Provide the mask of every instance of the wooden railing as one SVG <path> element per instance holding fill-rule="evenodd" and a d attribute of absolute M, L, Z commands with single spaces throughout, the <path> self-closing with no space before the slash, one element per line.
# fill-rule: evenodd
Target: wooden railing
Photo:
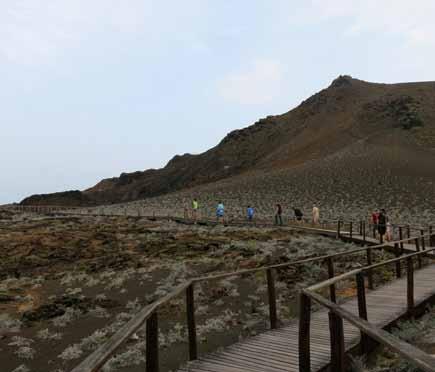
<path fill-rule="evenodd" d="M 382 244 L 385 238 L 377 233 L 377 227 L 367 219 L 362 219 L 358 221 L 344 221 L 341 219 L 323 219 L 315 226 L 310 218 L 302 218 L 301 222 L 292 217 L 287 217 L 283 226 L 298 227 L 312 227 L 320 229 L 335 229 L 337 236 L 348 236 L 351 240 L 354 235 L 359 235 L 363 237 L 363 241 L 366 242 L 368 236 L 379 239 L 379 243 Z M 76 213 L 94 216 L 108 216 L 117 215 L 155 219 L 165 219 L 195 222 L 192 218 L 175 217 L 168 214 L 160 214 L 153 212 L 149 215 L 143 214 L 139 207 L 135 212 L 128 213 L 126 207 L 121 213 L 94 213 L 93 209 L 99 207 L 73 207 L 61 206 L 39 205 L 9 205 L 4 207 L 7 209 L 26 212 L 45 213 L 61 212 L 68 213 Z M 427 233 L 431 234 L 433 230 L 432 226 L 419 227 L 402 224 L 392 224 L 394 240 L 402 240 L 418 234 L 423 235 Z M 250 222 L 243 218 L 234 217 L 230 217 L 225 220 L 225 223 L 233 226 L 242 225 L 251 225 L 259 227 L 271 227 L 276 225 L 270 219 L 260 218 L 256 218 Z M 198 223 L 216 223 L 216 219 L 207 217 L 205 218 L 198 218 Z M 427 243 L 432 246 L 435 245 L 435 239 L 432 235 L 431 241 Z M 420 244 L 425 245 L 424 240 Z M 403 249 L 403 243 L 401 245 Z"/>
<path fill-rule="evenodd" d="M 361 353 L 366 354 L 369 349 L 369 339 L 371 338 L 384 345 L 401 355 L 423 371 L 435 372 L 435 361 L 432 356 L 393 336 L 387 332 L 375 326 L 367 321 L 367 310 L 364 274 L 368 276 L 368 287 L 371 288 L 370 280 L 373 270 L 388 265 L 395 265 L 397 278 L 401 277 L 401 262 L 406 260 L 407 284 L 407 311 L 409 315 L 413 315 L 415 310 L 414 289 L 414 258 L 418 260 L 418 268 L 422 266 L 422 255 L 435 251 L 435 247 L 383 261 L 356 269 L 301 290 L 300 297 L 299 344 L 299 364 L 301 372 L 311 372 L 310 343 L 311 300 L 315 301 L 328 309 L 329 313 L 331 348 L 331 370 L 338 372 L 345 372 L 345 351 L 343 325 L 343 318 L 361 330 Z M 358 317 L 336 304 L 335 283 L 354 277 L 356 281 L 358 305 Z M 395 242 L 396 249 L 403 243 L 416 239 L 432 238 L 433 233 L 415 238 L 411 238 Z M 315 292 L 329 287 L 329 300 Z"/>
<path fill-rule="evenodd" d="M 365 269 L 368 273 L 369 278 L 369 287 L 373 288 L 372 270 L 380 265 L 373 263 L 373 251 L 377 249 L 391 249 L 391 245 L 386 243 L 373 246 L 360 248 L 349 251 L 278 264 L 226 273 L 190 279 L 162 298 L 152 304 L 147 306 L 122 328 L 112 336 L 109 340 L 77 366 L 72 372 L 97 372 L 105 363 L 128 338 L 146 323 L 146 372 L 157 372 L 159 368 L 158 323 L 158 308 L 185 292 L 186 300 L 186 319 L 188 332 L 189 360 L 194 360 L 198 358 L 195 318 L 194 289 L 196 283 L 221 279 L 255 273 L 261 271 L 266 273 L 269 307 L 270 329 L 278 328 L 278 320 L 276 306 L 275 281 L 276 270 L 309 263 L 322 262 L 326 265 L 329 279 L 334 281 L 324 285 L 329 286 L 331 299 L 335 302 L 335 280 L 343 276 L 334 277 L 334 263 L 341 257 L 366 252 L 367 265 Z M 401 255 L 400 244 L 415 239 L 424 239 L 428 236 L 418 237 L 395 242 L 397 255 Z M 421 258 L 421 254 L 425 253 L 433 249 L 414 254 Z M 391 262 L 400 262 L 400 259 L 395 259 Z M 400 270 L 395 273 L 400 278 Z M 302 300 L 306 302 L 306 294 Z"/>

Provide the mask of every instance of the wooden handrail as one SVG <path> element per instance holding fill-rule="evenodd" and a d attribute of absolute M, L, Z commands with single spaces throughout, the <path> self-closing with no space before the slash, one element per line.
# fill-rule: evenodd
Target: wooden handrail
<path fill-rule="evenodd" d="M 304 288 L 301 292 L 304 296 L 312 299 L 327 308 L 341 319 L 345 319 L 359 329 L 365 334 L 382 344 L 390 348 L 426 372 L 435 372 L 435 361 L 433 357 L 419 349 L 368 322 L 368 321 L 356 316 L 347 310 L 336 304 L 326 299 L 320 295 Z M 306 331 L 307 325 L 304 326 L 304 331 Z M 304 371 L 310 371 L 305 369 Z"/>
<path fill-rule="evenodd" d="M 133 335 L 155 312 L 160 306 L 177 296 L 192 284 L 192 281 L 186 281 L 178 286 L 178 287 L 165 296 L 142 309 L 137 315 L 128 322 L 119 330 L 104 344 L 86 358 L 70 372 L 95 372 L 99 370 L 118 348 L 121 344 Z"/>
<path fill-rule="evenodd" d="M 347 320 L 358 327 L 361 332 L 361 353 L 366 354 L 369 350 L 370 338 L 377 340 L 400 354 L 425 371 L 435 372 L 435 362 L 431 356 L 421 351 L 416 354 L 413 347 L 390 335 L 386 338 L 383 330 L 367 322 L 367 306 L 366 302 L 364 272 L 371 273 L 374 268 L 396 263 L 396 276 L 400 278 L 400 262 L 406 259 L 407 277 L 407 314 L 413 316 L 415 312 L 414 293 L 414 265 L 413 258 L 417 257 L 421 268 L 421 256 L 430 252 L 435 251 L 435 247 L 424 250 L 418 250 L 418 239 L 422 240 L 426 237 L 432 238 L 432 233 L 426 235 L 422 234 L 419 238 L 411 238 L 406 240 L 416 240 L 417 246 L 417 252 L 397 257 L 400 244 L 400 241 L 393 243 L 396 250 L 396 258 L 358 268 L 303 289 L 300 294 L 300 302 L 309 303 L 309 299 L 313 299 L 330 310 L 329 318 L 330 324 L 331 350 L 331 368 L 337 372 L 345 372 L 344 337 L 342 326 L 343 318 Z M 315 292 L 326 287 L 333 288 L 336 283 L 355 276 L 356 280 L 359 318 L 353 315 L 335 303 L 335 299 L 329 300 Z M 310 372 L 310 344 L 300 343 L 299 348 L 300 372 Z M 301 313 L 299 335 L 310 333 L 310 314 Z"/>
<path fill-rule="evenodd" d="M 307 287 L 307 290 L 316 291 L 328 286 L 335 284 L 338 282 L 358 274 L 383 266 L 394 263 L 411 258 L 425 254 L 431 251 L 435 251 L 435 247 L 426 250 L 404 255 L 378 263 L 352 270 L 346 273 L 337 276 L 331 279 L 326 280 L 322 282 L 314 284 L 314 285 Z"/>

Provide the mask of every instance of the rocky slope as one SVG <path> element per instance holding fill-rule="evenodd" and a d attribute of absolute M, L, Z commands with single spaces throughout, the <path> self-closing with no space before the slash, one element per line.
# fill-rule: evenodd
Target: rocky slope
<path fill-rule="evenodd" d="M 268 117 L 247 128 L 231 132 L 215 147 L 202 154 L 176 156 L 162 169 L 122 174 L 118 177 L 104 180 L 86 191 L 34 196 L 24 199 L 22 204 L 48 204 L 93 205 L 117 203 L 158 196 L 181 190 L 188 190 L 203 185 L 207 188 L 213 188 L 216 181 L 224 180 L 224 184 L 243 184 L 255 188 L 257 182 L 264 183 L 267 178 L 278 177 L 274 185 L 288 182 L 321 174 L 327 181 L 352 184 L 353 172 L 357 175 L 371 175 L 372 170 L 381 168 L 380 176 L 405 177 L 432 177 L 434 173 L 432 165 L 435 158 L 435 82 L 394 84 L 390 85 L 370 83 L 344 76 L 340 76 L 327 88 L 309 98 L 294 109 L 282 115 Z M 372 182 L 382 182 L 365 176 L 361 178 L 366 181 L 366 187 L 373 188 Z M 322 184 L 318 184 L 315 190 L 325 190 Z M 352 167 L 349 162 L 356 162 L 358 167 Z M 299 188 L 296 193 L 306 191 Z"/>

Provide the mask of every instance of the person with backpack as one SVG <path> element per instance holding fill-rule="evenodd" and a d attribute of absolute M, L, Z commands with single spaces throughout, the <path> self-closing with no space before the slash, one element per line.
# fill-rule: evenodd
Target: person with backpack
<path fill-rule="evenodd" d="M 281 226 L 283 225 L 282 214 L 282 206 L 280 204 L 276 204 L 275 219 L 275 225 L 279 225 Z"/>
<path fill-rule="evenodd" d="M 192 202 L 192 218 L 196 224 L 196 222 L 198 217 L 198 215 L 199 204 L 196 198 L 194 198 Z"/>
<path fill-rule="evenodd" d="M 298 208 L 293 207 L 295 218 L 298 221 L 302 221 L 303 215 L 302 211 Z"/>
<path fill-rule="evenodd" d="M 222 201 L 221 200 L 218 204 L 216 211 L 217 222 L 218 220 L 218 223 L 221 218 L 223 223 L 224 221 L 224 217 L 225 209 L 224 205 Z"/>
<path fill-rule="evenodd" d="M 253 207 L 249 206 L 247 208 L 247 218 L 250 223 L 253 219 L 254 215 L 255 212 Z"/>

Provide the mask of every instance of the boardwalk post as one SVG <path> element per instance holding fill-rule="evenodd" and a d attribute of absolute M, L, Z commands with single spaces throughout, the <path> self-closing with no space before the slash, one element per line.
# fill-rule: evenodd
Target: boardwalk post
<path fill-rule="evenodd" d="M 399 228 L 399 240 L 402 241 L 403 239 L 403 230 L 401 225 Z M 400 242 L 400 247 L 402 251 L 401 253 L 403 254 L 403 249 L 404 247 L 403 242 Z"/>
<path fill-rule="evenodd" d="M 411 238 L 410 226 L 408 224 L 407 226 L 407 237 L 408 239 Z"/>
<path fill-rule="evenodd" d="M 424 233 L 425 235 L 425 233 L 423 229 L 420 231 L 421 235 L 421 244 L 422 250 L 425 250 L 426 249 L 425 242 Z"/>
<path fill-rule="evenodd" d="M 277 327 L 277 319 L 276 300 L 275 283 L 274 278 L 274 274 L 273 269 L 268 269 L 266 273 L 267 273 L 267 281 L 268 293 L 269 307 L 270 325 L 271 329 L 276 329 Z"/>
<path fill-rule="evenodd" d="M 412 316 L 414 312 L 414 274 L 413 261 L 412 257 L 408 257 L 407 260 L 407 306 L 408 314 Z"/>
<path fill-rule="evenodd" d="M 158 338 L 158 318 L 156 310 L 146 321 L 146 372 L 159 372 L 159 361 Z"/>
<path fill-rule="evenodd" d="M 186 310 L 188 331 L 189 347 L 189 360 L 197 360 L 197 347 L 196 332 L 195 317 L 194 294 L 194 287 L 193 283 L 186 288 Z"/>
<path fill-rule="evenodd" d="M 362 236 L 362 222 L 360 219 L 359 224 L 359 235 Z"/>
<path fill-rule="evenodd" d="M 337 222 L 337 239 L 339 239 L 341 234 L 341 222 L 340 218 Z"/>
<path fill-rule="evenodd" d="M 344 337 L 343 322 L 342 318 L 331 311 L 330 310 L 328 314 L 329 320 L 330 336 L 331 350 L 331 370 L 335 372 L 345 372 L 345 352 Z M 300 371 L 302 372 L 302 368 Z"/>
<path fill-rule="evenodd" d="M 395 265 L 396 267 L 396 278 L 400 278 L 401 276 L 401 262 L 402 261 L 398 260 Z M 395 243 L 394 245 L 394 249 L 396 258 L 400 256 L 401 254 L 399 250 L 399 247 L 398 243 Z"/>
<path fill-rule="evenodd" d="M 416 252 L 420 252 L 419 238 L 415 238 L 415 244 Z M 421 255 L 419 255 L 417 256 L 418 262 L 418 268 L 421 269 L 422 267 L 422 262 Z"/>
<path fill-rule="evenodd" d="M 372 271 L 370 268 L 367 272 L 368 280 L 368 288 L 372 290 L 374 289 L 373 276 Z M 366 252 L 367 256 L 367 265 L 370 266 L 372 265 L 372 250 L 371 248 L 367 248 Z"/>
<path fill-rule="evenodd" d="M 328 271 L 328 275 L 329 279 L 333 278 L 334 276 L 334 268 L 333 261 L 331 257 L 328 257 L 327 260 Z M 331 284 L 329 288 L 330 288 L 330 301 L 336 303 L 336 297 L 335 284 Z"/>
<path fill-rule="evenodd" d="M 358 307 L 359 317 L 365 320 L 368 320 L 367 315 L 367 310 L 365 290 L 365 284 L 364 277 L 363 273 L 359 273 L 356 275 L 357 291 L 358 303 Z M 361 331 L 361 354 L 364 355 L 369 352 L 369 338 L 365 333 Z"/>
<path fill-rule="evenodd" d="M 310 331 L 311 309 L 311 298 L 306 295 L 302 292 L 300 292 L 299 317 L 299 339 L 298 343 L 299 353 L 299 372 L 311 372 L 310 353 Z"/>
<path fill-rule="evenodd" d="M 366 240 L 366 223 L 365 221 L 361 222 L 363 223 L 362 230 L 363 241 L 365 244 Z"/>
<path fill-rule="evenodd" d="M 431 235 L 433 234 L 433 230 L 432 226 L 429 226 L 429 235 L 430 233 L 429 241 L 429 245 L 430 247 L 434 247 L 435 243 L 435 236 Z"/>
<path fill-rule="evenodd" d="M 353 223 L 351 220 L 349 228 L 350 232 L 350 239 L 352 239 L 353 235 Z"/>

